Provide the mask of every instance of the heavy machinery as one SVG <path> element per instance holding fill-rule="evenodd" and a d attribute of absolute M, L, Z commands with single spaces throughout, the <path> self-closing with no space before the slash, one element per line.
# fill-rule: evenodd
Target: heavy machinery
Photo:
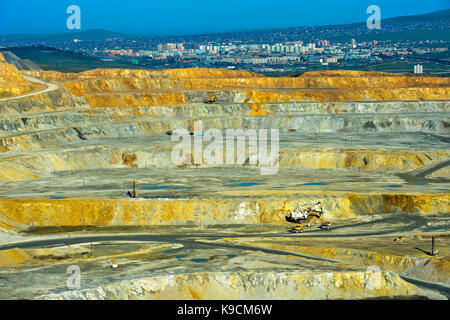
<path fill-rule="evenodd" d="M 315 205 L 308 207 L 300 206 L 299 205 L 295 211 L 291 210 L 289 213 L 289 215 L 285 217 L 286 221 L 292 223 L 297 223 L 308 222 L 314 218 L 319 218 L 324 214 L 323 209 L 319 200 L 318 202 L 314 204 Z M 320 205 L 320 210 L 319 208 Z"/>
<path fill-rule="evenodd" d="M 301 223 L 307 223 L 307 227 L 311 225 L 311 220 L 315 218 L 320 218 L 324 212 L 320 200 L 312 206 L 297 206 L 297 210 L 290 210 L 289 215 L 285 216 L 287 222 L 299 224 L 288 231 L 295 233 L 300 233 L 304 231 L 304 227 Z M 321 230 L 328 230 L 332 227 L 330 222 L 323 223 L 321 226 Z M 285 212 L 287 210 L 281 209 Z M 322 225 L 323 225 L 324 229 L 322 229 Z"/>
<path fill-rule="evenodd" d="M 176 132 L 170 131 L 170 130 L 164 133 L 167 135 L 171 135 L 169 136 L 176 135 L 177 135 Z M 204 136 L 205 134 L 204 132 L 200 132 L 199 134 L 198 132 L 198 136 Z M 193 132 L 189 132 L 189 135 L 196 135 Z"/>
<path fill-rule="evenodd" d="M 111 269 L 114 269 L 112 270 L 120 268 L 119 264 L 113 259 L 112 258 L 111 265 Z"/>
<path fill-rule="evenodd" d="M 292 233 L 300 233 L 304 231 L 304 229 L 303 225 L 299 225 L 297 226 L 296 226 L 290 229 L 289 231 Z"/>
<path fill-rule="evenodd" d="M 331 230 L 332 226 L 331 228 L 332 223 L 328 221 L 323 223 L 318 227 L 322 230 Z"/>
<path fill-rule="evenodd" d="M 132 198 L 137 198 L 136 186 L 136 182 L 137 181 L 133 180 L 133 190 L 131 191 L 126 191 L 125 194 L 126 195 Z"/>
<path fill-rule="evenodd" d="M 432 245 L 430 253 L 431 256 L 435 256 L 439 254 L 439 252 L 436 248 L 435 250 L 435 235 L 432 235 Z"/>
<path fill-rule="evenodd" d="M 216 103 L 217 101 L 217 97 L 213 95 L 209 95 L 211 96 L 205 98 L 204 103 L 209 104 Z"/>

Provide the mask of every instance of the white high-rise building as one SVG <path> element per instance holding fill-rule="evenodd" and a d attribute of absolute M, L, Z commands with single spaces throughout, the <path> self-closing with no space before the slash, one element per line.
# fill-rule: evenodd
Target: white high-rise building
<path fill-rule="evenodd" d="M 315 43 L 308 43 L 307 47 L 308 49 L 308 51 L 313 51 L 315 48 Z"/>
<path fill-rule="evenodd" d="M 414 73 L 417 74 L 422 74 L 423 72 L 423 65 L 419 64 L 415 65 L 414 66 Z"/>

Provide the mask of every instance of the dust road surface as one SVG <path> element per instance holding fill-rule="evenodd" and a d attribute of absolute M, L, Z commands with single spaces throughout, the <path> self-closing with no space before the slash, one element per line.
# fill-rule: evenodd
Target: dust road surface
<path fill-rule="evenodd" d="M 47 83 L 41 80 L 28 76 L 24 75 L 23 78 L 28 81 L 40 84 L 47 86 L 48 87 L 42 90 L 24 94 L 18 96 L 7 98 L 0 99 L 0 101 L 6 101 L 23 98 L 31 96 L 45 93 L 57 90 L 59 88 L 56 84 Z"/>

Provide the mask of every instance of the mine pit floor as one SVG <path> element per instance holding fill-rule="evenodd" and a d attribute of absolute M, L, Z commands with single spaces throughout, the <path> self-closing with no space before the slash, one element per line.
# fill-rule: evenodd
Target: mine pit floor
<path fill-rule="evenodd" d="M 396 214 L 392 215 L 375 215 L 374 222 L 368 216 L 341 220 L 331 231 L 319 231 L 316 226 L 308 228 L 301 234 L 292 234 L 288 232 L 289 225 L 220 225 L 198 226 L 158 226 L 143 228 L 87 228 L 83 231 L 68 228 L 40 230 L 35 229 L 23 234 L 22 241 L 1 245 L 0 252 L 16 248 L 29 254 L 29 260 L 21 264 L 0 269 L 0 299 L 23 298 L 30 299 L 66 291 L 67 267 L 74 264 L 80 267 L 82 274 L 82 289 L 91 289 L 120 281 L 171 274 L 217 271 L 292 272 L 350 272 L 365 271 L 370 266 L 378 266 L 382 270 L 391 270 L 400 273 L 406 270 L 419 278 L 421 274 L 416 270 L 410 271 L 409 266 L 432 264 L 437 266 L 432 278 L 441 292 L 448 286 L 449 262 L 449 245 L 450 234 L 446 229 L 449 216 L 434 217 L 432 225 L 428 226 L 428 219 L 417 215 Z M 439 256 L 431 257 L 426 252 L 430 250 L 431 234 L 438 234 L 435 245 L 439 250 Z M 113 259 L 120 264 L 119 270 L 111 270 L 110 266 Z M 407 237 L 400 243 L 393 242 L 399 235 Z"/>

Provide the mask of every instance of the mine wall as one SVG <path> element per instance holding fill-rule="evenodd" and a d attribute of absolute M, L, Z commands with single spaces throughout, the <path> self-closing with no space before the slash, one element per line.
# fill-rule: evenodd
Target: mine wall
<path fill-rule="evenodd" d="M 223 224 L 257 224 L 261 223 L 284 224 L 286 212 L 282 208 L 295 208 L 298 202 L 314 202 L 318 196 L 322 199 L 327 221 L 364 215 L 388 213 L 408 213 L 428 215 L 446 214 L 450 211 L 450 194 L 401 194 L 389 193 L 373 194 L 312 191 L 308 193 L 300 193 L 293 196 L 240 197 L 236 195 L 230 198 L 218 197 L 211 199 L 161 199 L 145 200 L 83 199 L 0 199 L 0 223 L 6 225 L 20 224 L 23 231 L 29 227 L 70 226 L 137 226 L 189 224 L 194 225 Z"/>
<path fill-rule="evenodd" d="M 175 296 L 179 299 L 195 300 L 222 299 L 252 300 L 277 299 L 296 299 L 311 300 L 334 299 L 357 299 L 386 298 L 398 296 L 434 299 L 446 299 L 442 295 L 411 285 L 392 272 L 381 272 L 377 273 L 363 272 L 330 273 L 310 272 L 299 273 L 281 272 L 256 272 L 209 272 L 166 275 L 121 282 L 109 285 L 91 289 L 67 291 L 62 293 L 44 296 L 43 299 L 99 299 L 128 299 L 132 300 L 147 299 L 169 299 Z"/>
<path fill-rule="evenodd" d="M 139 148 L 114 147 L 94 146 L 81 149 L 67 147 L 65 150 L 31 153 L 26 155 L 16 155 L 6 156 L 0 159 L 0 181 L 6 182 L 15 181 L 20 181 L 50 176 L 60 172 L 66 173 L 73 170 L 84 170 L 130 168 L 150 169 L 155 168 L 171 168 L 175 169 L 180 167 L 171 160 L 172 150 L 168 147 L 162 149 L 148 146 Z M 449 151 L 386 151 L 363 149 L 352 149 L 322 150 L 300 149 L 289 151 L 281 151 L 279 157 L 279 168 L 312 169 L 344 169 L 370 171 L 382 173 L 400 171 L 406 171 L 444 160 L 449 158 Z M 200 164 L 190 164 L 183 166 L 189 168 L 215 168 L 220 166 L 204 162 Z M 431 176 L 448 175 L 448 167 L 435 172 Z"/>
<path fill-rule="evenodd" d="M 153 169 L 178 168 L 171 160 L 171 144 L 165 132 L 179 128 L 193 130 L 195 121 L 202 120 L 203 131 L 213 127 L 222 130 L 232 128 L 281 128 L 281 133 L 298 133 L 300 138 L 320 139 L 322 134 L 338 134 L 404 133 L 430 136 L 444 146 L 448 141 L 450 126 L 447 115 L 450 106 L 447 100 L 450 95 L 448 78 L 391 75 L 380 73 L 336 72 L 311 72 L 296 78 L 267 78 L 253 73 L 215 69 L 196 69 L 155 71 L 141 70 L 99 69 L 73 75 L 46 71 L 30 71 L 26 74 L 61 85 L 56 91 L 0 102 L 0 181 L 6 183 L 33 181 L 47 183 L 46 179 L 59 172 L 68 174 L 82 170 L 141 168 Z M 238 194 L 224 197 L 219 193 L 216 199 L 127 200 L 109 199 L 15 199 L 14 195 L 5 195 L 0 201 L 0 214 L 8 220 L 28 226 L 87 225 L 123 225 L 237 223 L 284 223 L 284 213 L 277 212 L 286 202 L 308 202 L 324 197 L 325 209 L 331 219 L 373 213 L 394 213 L 440 214 L 450 212 L 448 192 L 427 191 L 423 194 L 393 191 L 365 193 L 326 191 L 284 190 L 279 199 L 258 195 L 252 201 Z M 339 169 L 388 172 L 405 172 L 449 159 L 449 151 L 439 145 L 428 151 L 428 146 L 397 148 L 378 146 L 373 148 L 348 144 L 332 147 L 292 147 L 281 140 L 279 169 Z M 211 94 L 217 95 L 217 103 L 210 105 L 202 102 Z M 448 176 L 448 168 L 444 168 L 433 175 Z M 194 168 L 215 167 L 203 162 Z M 156 140 L 145 142 L 149 136 Z"/>

